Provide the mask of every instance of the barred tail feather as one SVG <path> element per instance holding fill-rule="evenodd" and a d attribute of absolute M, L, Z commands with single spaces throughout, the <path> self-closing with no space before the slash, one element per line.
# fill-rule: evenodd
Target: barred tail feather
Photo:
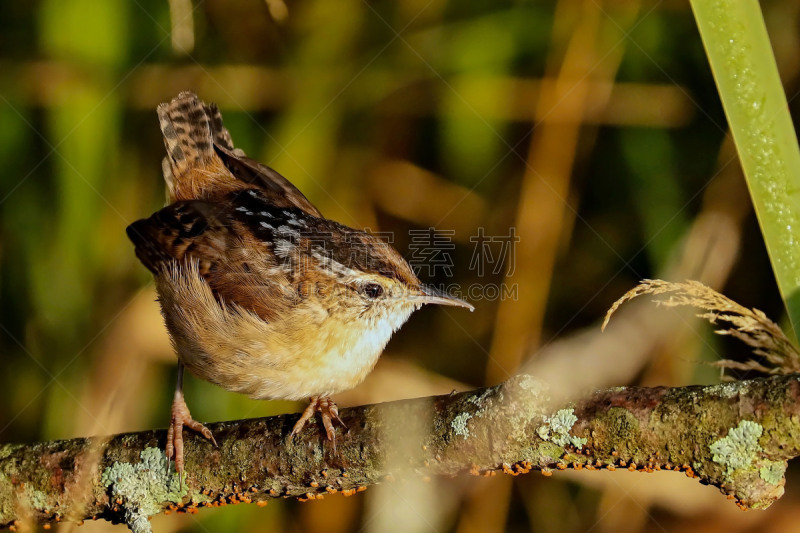
<path fill-rule="evenodd" d="M 193 92 L 184 91 L 170 102 L 159 105 L 157 111 L 167 153 L 162 165 L 165 180 L 167 185 L 168 201 L 196 199 L 204 198 L 212 191 L 223 191 L 234 179 L 216 155 L 215 145 L 233 150 L 233 144 L 228 130 L 224 127 L 221 115 L 216 105 L 203 103 Z"/>
<path fill-rule="evenodd" d="M 233 152 L 240 157 L 245 155 L 243 151 L 235 148 L 230 134 L 224 125 L 220 110 L 214 102 L 209 104 L 204 104 L 207 115 L 210 120 L 213 140 L 214 144 L 225 149 Z"/>
<path fill-rule="evenodd" d="M 158 115 L 167 153 L 162 166 L 168 194 L 168 203 L 183 200 L 210 200 L 236 190 L 259 188 L 274 205 L 297 208 L 311 215 L 321 217 L 320 213 L 302 194 L 298 189 L 276 171 L 251 159 L 240 149 L 235 148 L 229 132 L 225 127 L 218 107 L 214 103 L 206 104 L 193 93 L 184 91 L 171 101 L 158 106 Z"/>
<path fill-rule="evenodd" d="M 201 164 L 214 156 L 211 121 L 202 102 L 193 93 L 183 92 L 169 103 L 159 105 L 157 110 L 167 152 L 167 158 L 173 174 L 176 178 L 182 175 L 190 168 Z"/>

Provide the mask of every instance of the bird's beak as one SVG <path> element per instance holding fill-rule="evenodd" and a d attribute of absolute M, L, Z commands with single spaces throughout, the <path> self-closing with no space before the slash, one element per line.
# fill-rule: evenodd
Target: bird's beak
<path fill-rule="evenodd" d="M 423 286 L 419 289 L 419 293 L 413 296 L 413 301 L 425 304 L 433 304 L 454 306 L 461 307 L 474 311 L 474 307 L 467 302 L 459 298 L 452 296 L 441 290 L 431 286 Z"/>

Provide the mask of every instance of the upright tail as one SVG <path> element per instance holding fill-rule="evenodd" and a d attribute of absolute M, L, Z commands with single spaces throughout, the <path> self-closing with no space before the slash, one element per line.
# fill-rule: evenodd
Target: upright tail
<path fill-rule="evenodd" d="M 247 157 L 243 150 L 234 147 L 229 131 L 224 127 L 221 114 L 216 104 L 206 104 L 191 92 L 184 91 L 170 102 L 159 105 L 157 110 L 167 152 L 162 165 L 168 192 L 168 203 L 183 200 L 214 200 L 236 190 L 258 188 L 272 204 L 282 207 L 293 207 L 313 216 L 322 217 L 320 213 L 293 184 L 273 169 Z"/>
<path fill-rule="evenodd" d="M 230 134 L 223 124 L 221 115 L 215 104 L 207 105 L 193 93 L 186 91 L 181 93 L 169 103 L 159 104 L 157 111 L 167 153 L 162 163 L 163 172 L 168 191 L 169 201 L 202 199 L 215 190 L 228 189 L 237 182 L 222 162 L 215 151 L 214 144 L 234 152 Z"/>

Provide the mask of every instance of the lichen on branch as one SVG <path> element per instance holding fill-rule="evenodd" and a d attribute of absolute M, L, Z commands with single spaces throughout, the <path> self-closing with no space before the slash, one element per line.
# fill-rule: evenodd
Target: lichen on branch
<path fill-rule="evenodd" d="M 0 527 L 97 517 L 128 524 L 134 531 L 149 531 L 149 516 L 165 511 L 196 512 L 202 507 L 234 503 L 264 504 L 275 498 L 313 499 L 336 494 L 351 496 L 374 484 L 411 476 L 523 474 L 536 469 L 547 475 L 568 468 L 586 470 L 626 468 L 640 471 L 677 470 L 718 488 L 744 507 L 765 508 L 783 494 L 785 462 L 800 453 L 800 387 L 797 376 L 783 376 L 704 387 L 662 388 L 617 388 L 599 391 L 572 405 L 552 405 L 546 383 L 522 374 L 498 386 L 461 393 L 343 409 L 340 414 L 350 431 L 338 439 L 335 453 L 317 420 L 293 440 L 288 437 L 297 414 L 212 424 L 219 448 L 192 434 L 186 434 L 186 478 L 182 484 L 168 469 L 162 450 L 166 431 L 151 431 L 113 436 L 0 446 Z M 426 430 L 409 438 L 402 446 L 393 446 L 391 437 L 405 419 Z"/>

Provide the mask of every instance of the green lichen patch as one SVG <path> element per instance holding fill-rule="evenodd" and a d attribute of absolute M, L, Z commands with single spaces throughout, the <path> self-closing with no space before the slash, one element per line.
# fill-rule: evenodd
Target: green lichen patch
<path fill-rule="evenodd" d="M 39 510 L 46 510 L 48 507 L 48 496 L 43 492 L 39 490 L 32 488 L 26 487 L 26 493 L 28 497 L 28 500 L 33 508 Z"/>
<path fill-rule="evenodd" d="M 546 420 L 551 400 L 547 383 L 535 377 L 525 374 L 520 374 L 508 380 L 502 388 L 505 398 L 502 409 L 502 416 L 509 429 L 508 442 L 513 442 L 522 449 L 529 449 L 530 431 Z M 524 461 L 532 458 L 523 457 Z"/>
<path fill-rule="evenodd" d="M 105 469 L 101 477 L 101 482 L 110 489 L 113 499 L 122 498 L 128 526 L 135 531 L 149 531 L 149 524 L 147 518 L 160 512 L 166 502 L 180 503 L 188 491 L 184 484 L 182 488 L 179 478 L 170 472 L 166 456 L 159 448 L 144 448 L 140 455 L 142 462 L 135 464 L 118 462 Z"/>
<path fill-rule="evenodd" d="M 763 465 L 759 470 L 759 475 L 761 479 L 773 486 L 777 486 L 783 478 L 786 468 L 786 463 L 782 461 L 765 460 Z"/>
<path fill-rule="evenodd" d="M 479 407 L 483 407 L 483 405 L 487 398 L 489 398 L 494 392 L 493 388 L 487 388 L 479 395 L 468 397 L 467 401 Z"/>
<path fill-rule="evenodd" d="M 763 427 L 757 422 L 742 420 L 737 427 L 730 430 L 727 436 L 720 439 L 711 444 L 710 449 L 713 455 L 713 460 L 719 464 L 726 466 L 726 476 L 731 477 L 736 470 L 749 468 L 762 450 L 758 442 L 763 432 Z"/>
<path fill-rule="evenodd" d="M 561 447 L 571 445 L 579 449 L 586 444 L 587 439 L 576 437 L 570 434 L 570 431 L 577 420 L 577 416 L 574 413 L 573 409 L 561 409 L 552 416 L 545 419 L 545 423 L 536 429 L 538 436 L 544 440 L 552 442 Z"/>
<path fill-rule="evenodd" d="M 467 422 L 473 416 L 470 414 L 465 412 L 461 413 L 454 417 L 453 421 L 451 422 L 451 426 L 455 434 L 460 435 L 466 440 L 469 436 L 469 430 L 467 426 Z"/>

